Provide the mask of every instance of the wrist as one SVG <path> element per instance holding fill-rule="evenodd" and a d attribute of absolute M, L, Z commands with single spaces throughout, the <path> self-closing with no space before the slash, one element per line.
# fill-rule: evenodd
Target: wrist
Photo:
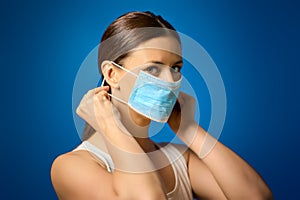
<path fill-rule="evenodd" d="M 211 151 L 213 149 L 217 142 L 218 141 L 194 121 L 189 123 L 188 123 L 180 128 L 177 134 L 180 139 L 200 158 L 202 159 L 206 157 Z"/>
<path fill-rule="evenodd" d="M 195 132 L 196 128 L 199 126 L 197 122 L 194 120 L 190 120 L 192 121 L 185 121 L 181 123 L 180 124 L 178 128 L 177 133 L 179 135 L 192 135 L 189 133 L 194 132 Z"/>
<path fill-rule="evenodd" d="M 190 147 L 195 139 L 197 135 L 199 125 L 194 121 L 188 121 L 190 122 L 181 123 L 176 134 L 186 145 Z"/>

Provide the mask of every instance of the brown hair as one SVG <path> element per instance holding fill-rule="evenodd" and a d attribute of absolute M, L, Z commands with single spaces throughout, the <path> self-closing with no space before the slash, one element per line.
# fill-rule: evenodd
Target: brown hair
<path fill-rule="evenodd" d="M 101 74 L 101 65 L 104 60 L 109 60 L 122 65 L 122 59 L 129 55 L 130 51 L 132 50 L 142 43 L 153 38 L 161 36 L 170 35 L 176 38 L 180 45 L 180 39 L 174 27 L 160 16 L 161 15 L 156 15 L 149 11 L 143 12 L 139 12 L 135 11 L 133 12 L 129 12 L 121 16 L 111 23 L 107 28 L 102 36 L 98 51 L 98 67 Z M 82 138 L 84 140 L 88 139 L 95 131 L 90 125 L 86 124 Z M 146 28 L 156 28 L 150 30 Z M 107 85 L 106 81 L 103 85 Z"/>
<path fill-rule="evenodd" d="M 172 25 L 165 20 L 159 15 L 155 15 L 151 12 L 148 11 L 144 12 L 129 12 L 121 16 L 108 26 L 103 35 L 99 46 L 98 55 L 98 66 L 100 67 L 104 60 L 110 60 L 119 63 L 123 58 L 127 56 L 128 52 L 143 42 L 153 38 L 165 35 L 173 35 L 180 42 L 179 36 L 177 35 L 176 31 Z M 145 28 L 151 28 L 155 27 L 158 29 L 151 29 L 151 33 L 148 29 L 142 29 Z"/>

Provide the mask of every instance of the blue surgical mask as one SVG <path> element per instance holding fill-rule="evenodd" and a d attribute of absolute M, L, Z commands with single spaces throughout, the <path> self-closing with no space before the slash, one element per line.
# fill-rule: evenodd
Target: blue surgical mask
<path fill-rule="evenodd" d="M 114 98 L 126 104 L 138 113 L 152 120 L 159 122 L 166 122 L 171 114 L 177 99 L 179 92 L 181 84 L 181 76 L 180 72 L 175 72 L 177 73 L 175 82 L 169 82 L 155 76 L 144 70 L 140 70 L 138 74 L 136 74 L 117 64 L 113 62 L 112 63 L 116 66 L 124 70 L 137 77 L 127 102 L 117 97 L 110 95 Z"/>

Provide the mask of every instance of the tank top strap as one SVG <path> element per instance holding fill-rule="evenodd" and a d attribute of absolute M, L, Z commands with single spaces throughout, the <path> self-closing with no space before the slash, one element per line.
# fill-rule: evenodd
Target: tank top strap
<path fill-rule="evenodd" d="M 110 155 L 103 151 L 98 148 L 89 142 L 88 141 L 84 141 L 72 151 L 84 150 L 88 151 L 92 153 L 105 164 L 106 167 L 108 172 L 113 172 L 114 168 L 114 164 Z"/>
<path fill-rule="evenodd" d="M 169 144 L 165 146 L 158 145 L 163 153 L 166 155 L 169 160 L 174 171 L 176 183 L 173 191 L 167 194 L 169 200 L 193 200 L 192 190 L 188 174 L 186 161 L 183 155 L 183 152 L 173 144 Z M 110 155 L 100 149 L 87 141 L 84 141 L 72 151 L 84 150 L 88 151 L 92 153 L 105 164 L 108 172 L 113 172 L 114 168 L 114 164 Z"/>
<path fill-rule="evenodd" d="M 183 199 L 188 200 L 193 200 L 191 185 L 188 173 L 187 164 L 183 154 L 185 152 L 179 148 L 176 147 L 176 145 L 170 143 L 160 148 L 165 155 L 167 156 L 170 161 L 175 173 L 176 177 L 176 185 L 173 191 L 167 194 L 168 198 L 168 200 L 179 200 Z"/>

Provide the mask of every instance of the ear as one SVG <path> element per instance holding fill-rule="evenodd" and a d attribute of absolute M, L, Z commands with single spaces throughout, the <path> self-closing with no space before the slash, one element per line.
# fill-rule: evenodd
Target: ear
<path fill-rule="evenodd" d="M 101 66 L 101 70 L 106 82 L 113 88 L 119 88 L 119 83 L 118 85 L 119 79 L 119 72 L 117 68 L 109 61 L 106 60 L 102 62 Z"/>

